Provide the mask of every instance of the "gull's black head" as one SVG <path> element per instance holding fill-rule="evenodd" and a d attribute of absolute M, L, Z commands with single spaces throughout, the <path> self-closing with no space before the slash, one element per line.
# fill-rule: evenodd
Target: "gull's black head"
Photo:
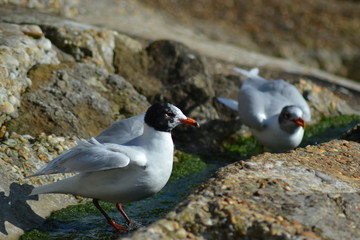
<path fill-rule="evenodd" d="M 199 124 L 194 120 L 185 116 L 180 109 L 173 105 L 169 103 L 155 103 L 148 109 L 145 115 L 145 123 L 151 127 L 159 131 L 170 132 L 174 128 L 180 124 L 183 123 L 194 126 L 199 126 Z"/>

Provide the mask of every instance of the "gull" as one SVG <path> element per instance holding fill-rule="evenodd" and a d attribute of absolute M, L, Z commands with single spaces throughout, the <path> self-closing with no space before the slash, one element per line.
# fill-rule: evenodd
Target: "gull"
<path fill-rule="evenodd" d="M 253 135 L 262 145 L 271 149 L 277 152 L 285 152 L 298 146 L 302 140 L 306 123 L 311 120 L 311 114 L 310 109 L 305 100 L 296 87 L 289 83 L 282 80 L 277 80 L 269 81 L 259 76 L 259 69 L 255 68 L 248 71 L 238 68 L 233 69 L 247 77 L 239 90 L 238 97 L 238 102 L 231 99 L 223 98 L 217 98 L 221 103 L 238 112 L 241 122 L 245 125 L 249 127 Z"/>
<path fill-rule="evenodd" d="M 62 173 L 78 173 L 74 176 L 46 185 L 33 188 L 31 195 L 52 193 L 71 194 L 93 199 L 94 205 L 104 216 L 110 225 L 118 231 L 123 232 L 129 230 L 115 221 L 99 206 L 99 201 L 114 203 L 129 225 L 131 221 L 122 208 L 122 203 L 137 201 L 148 197 L 160 191 L 168 181 L 172 171 L 174 147 L 171 135 L 171 130 L 182 123 L 198 127 L 198 123 L 193 119 L 186 117 L 178 107 L 168 103 L 157 103 L 148 108 L 147 113 L 116 122 L 106 129 L 98 136 L 87 141 L 78 142 L 78 145 L 54 159 L 30 177 L 49 174 Z"/>

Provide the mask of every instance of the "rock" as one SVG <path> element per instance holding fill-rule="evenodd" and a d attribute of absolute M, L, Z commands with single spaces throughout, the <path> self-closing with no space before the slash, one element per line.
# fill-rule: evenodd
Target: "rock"
<path fill-rule="evenodd" d="M 80 202 L 71 196 L 49 195 L 39 196 L 28 196 L 34 185 L 45 184 L 59 179 L 59 176 L 51 176 L 43 178 L 37 178 L 25 179 L 25 177 L 33 173 L 60 152 L 54 150 L 59 146 L 66 150 L 75 145 L 74 139 L 70 138 L 59 138 L 55 136 L 48 136 L 42 135 L 36 138 L 26 135 L 11 134 L 4 142 L 0 143 L 0 173 L 2 180 L 0 183 L 0 205 L 2 210 L 0 212 L 0 239 L 16 239 L 27 230 L 43 222 L 45 217 L 49 216 L 51 212 L 60 208 Z"/>
<path fill-rule="evenodd" d="M 75 60 L 87 63 L 91 62 L 100 67 L 105 67 L 108 71 L 113 72 L 113 52 L 115 44 L 114 40 L 116 34 L 113 30 L 90 28 L 88 29 L 74 25 L 63 25 L 57 24 L 56 26 L 50 25 L 51 26 L 43 25 L 42 26 L 47 37 L 61 50 L 73 56 Z"/>
<path fill-rule="evenodd" d="M 111 72 L 113 71 L 113 52 L 115 45 L 115 38 L 116 32 L 106 29 L 101 29 L 94 26 L 79 23 L 59 17 L 41 13 L 36 11 L 30 11 L 22 9 L 11 10 L 5 9 L 0 9 L 0 20 L 2 21 L 20 24 L 24 22 L 39 26 L 42 30 L 47 38 L 55 45 L 64 52 L 73 56 L 75 60 L 87 63 L 93 63 L 100 67 L 104 67 Z"/>
<path fill-rule="evenodd" d="M 295 85 L 303 95 L 305 99 L 308 103 L 310 107 L 312 115 L 312 122 L 316 122 L 325 116 L 334 116 L 343 115 L 356 114 L 357 112 L 349 106 L 347 102 L 346 102 L 338 96 L 336 95 L 326 87 L 322 87 L 302 78 L 301 77 L 296 85 Z"/>
<path fill-rule="evenodd" d="M 109 75 L 105 71 L 87 64 L 69 63 L 68 64 L 52 65 L 38 65 L 30 71 L 28 76 L 32 80 L 33 84 L 29 90 L 22 97 L 23 99 L 18 118 L 8 124 L 8 131 L 14 131 L 21 134 L 25 134 L 30 132 L 34 135 L 38 135 L 43 132 L 47 134 L 53 133 L 59 135 L 75 135 L 79 137 L 88 138 L 96 135 L 111 124 L 118 117 L 122 118 L 131 116 L 142 113 L 146 110 L 149 105 L 144 97 L 140 95 L 134 90 L 132 86 L 119 76 Z"/>
<path fill-rule="evenodd" d="M 49 40 L 41 36 L 38 39 L 24 33 L 31 31 L 25 29 L 34 29 L 32 31 L 41 34 L 41 30 L 31 25 L 19 25 L 4 23 L 0 23 L 0 64 L 0 80 L 1 84 L 0 91 L 0 125 L 17 115 L 17 110 L 20 105 L 21 94 L 31 85 L 31 80 L 26 76 L 29 69 L 36 64 L 56 64 L 59 62 Z"/>
<path fill-rule="evenodd" d="M 356 125 L 351 129 L 344 134 L 343 135 L 341 138 L 349 141 L 354 141 L 360 143 L 360 123 Z"/>
<path fill-rule="evenodd" d="M 158 100 L 168 101 L 171 100 L 185 112 L 188 113 L 195 109 L 200 105 L 204 104 L 209 101 L 214 94 L 212 87 L 211 78 L 206 69 L 202 59 L 196 52 L 191 50 L 186 46 L 178 42 L 163 40 L 152 42 L 146 49 L 149 59 L 149 75 L 159 79 L 162 85 L 161 91 L 154 97 Z M 211 114 L 205 117 L 203 112 L 203 119 L 212 119 L 216 117 Z"/>
<path fill-rule="evenodd" d="M 163 39 L 172 39 L 187 45 L 202 55 L 211 57 L 240 65 L 275 68 L 287 71 L 310 74 L 351 89 L 360 90 L 359 85 L 342 77 L 346 70 L 358 56 L 357 52 L 358 46 L 358 32 L 353 30 L 360 28 L 347 16 L 357 16 L 359 5 L 355 2 L 332 2 L 324 5 L 323 2 L 309 3 L 296 2 L 291 4 L 280 2 L 269 3 L 266 8 L 256 7 L 264 5 L 262 1 L 254 3 L 246 2 L 236 3 L 232 0 L 224 1 L 213 1 L 209 4 L 188 2 L 173 2 L 157 1 L 145 2 L 127 1 L 122 3 L 120 9 L 118 3 L 113 0 L 98 1 L 94 0 L 89 0 L 82 4 L 82 11 L 75 18 L 81 22 L 110 27 L 140 38 L 152 40 Z M 337 69 L 336 75 L 317 69 L 318 61 L 306 52 L 316 52 L 320 49 L 330 50 L 330 55 L 335 54 L 342 59 L 341 69 Z M 296 27 L 291 16 L 301 16 L 305 14 L 306 18 L 297 18 L 296 23 L 301 24 L 302 28 L 309 30 L 304 32 L 289 31 L 289 26 Z M 293 47 L 291 54 L 296 61 L 290 61 L 281 53 L 281 49 L 284 45 Z M 335 17 L 345 20 L 334 23 L 331 28 L 322 28 Z M 327 17 L 312 14 L 317 9 L 322 9 Z M 321 60 L 332 62 L 334 60 L 321 58 Z M 277 13 L 284 12 L 290 13 L 283 15 Z M 295 62 L 300 62 L 306 64 L 302 65 Z M 329 38 L 335 41 L 329 42 Z M 354 79 L 350 75 L 345 76 Z M 344 36 L 347 39 L 344 43 Z M 264 18 L 265 14 L 269 18 Z M 334 47 L 334 43 L 339 47 Z"/>
<path fill-rule="evenodd" d="M 171 102 L 183 110 L 185 114 L 191 113 L 193 117 L 204 119 L 213 119 L 217 118 L 217 113 L 211 105 L 203 106 L 209 103 L 214 95 L 211 82 L 211 78 L 206 69 L 202 59 L 195 51 L 191 50 L 186 46 L 178 42 L 165 40 L 154 41 L 145 48 L 138 43 L 122 36 L 117 38 L 116 50 L 114 63 L 118 73 L 126 78 L 139 92 L 144 94 L 151 102 L 160 101 L 167 101 Z"/>
<path fill-rule="evenodd" d="M 229 165 L 219 170 L 214 177 L 202 185 L 162 219 L 145 228 L 141 228 L 129 237 L 121 238 L 126 240 L 145 239 L 150 236 L 154 239 L 181 239 L 185 236 L 190 239 L 356 239 L 360 237 L 360 217 L 358 213 L 358 203 L 360 199 L 358 178 L 359 166 L 356 159 L 360 158 L 360 144 L 341 140 L 334 140 L 328 143 L 296 150 L 286 154 L 274 154 L 266 153 L 252 158 L 245 162 L 238 162 Z M 345 165 L 336 160 L 339 156 L 343 157 L 351 156 Z M 182 231 L 181 237 L 177 235 L 178 230 L 169 231 L 169 226 L 175 226 Z M 330 149 L 338 149 L 336 153 Z"/>
<path fill-rule="evenodd" d="M 32 8 L 45 10 L 54 13 L 60 14 L 67 17 L 71 17 L 77 14 L 79 10 L 78 8 L 79 6 L 79 0 L 50 0 L 52 1 L 44 0 L 32 0 L 28 1 L 10 0 L 0 0 L 0 5 L 14 6 Z"/>
<path fill-rule="evenodd" d="M 135 88 L 138 92 L 144 95 L 150 99 L 159 91 L 161 87 L 161 83 L 156 79 L 148 77 L 148 57 L 143 44 L 125 35 L 120 34 L 115 37 L 114 61 L 115 73 L 119 74 L 129 81 Z"/>

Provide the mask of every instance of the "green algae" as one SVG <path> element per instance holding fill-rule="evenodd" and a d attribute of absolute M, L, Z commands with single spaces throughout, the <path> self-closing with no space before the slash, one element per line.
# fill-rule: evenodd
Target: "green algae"
<path fill-rule="evenodd" d="M 25 240 L 42 239 L 48 239 L 49 235 L 50 235 L 49 233 L 45 233 L 40 231 L 36 229 L 35 229 L 31 231 L 26 234 L 22 235 L 19 239 L 20 240 Z"/>
<path fill-rule="evenodd" d="M 237 139 L 233 142 L 230 144 L 225 144 L 224 147 L 224 151 L 227 155 L 227 159 L 235 161 L 239 160 L 239 156 L 243 157 L 242 158 L 242 159 L 261 153 L 261 146 L 260 144 L 254 137 L 250 136 L 244 136 Z"/>
<path fill-rule="evenodd" d="M 322 118 L 317 124 L 307 126 L 304 135 L 303 140 L 300 146 L 303 147 L 307 145 L 311 145 L 316 144 L 334 139 L 339 139 L 346 131 L 350 129 L 357 124 L 360 123 L 360 115 L 340 115 L 342 116 L 326 117 Z"/>
<path fill-rule="evenodd" d="M 171 183 L 179 180 L 194 173 L 199 172 L 205 169 L 206 167 L 206 162 L 202 160 L 201 160 L 200 156 L 191 154 L 189 154 L 182 152 L 177 152 L 175 155 L 178 161 L 174 163 L 174 164 L 170 180 L 168 181 Z"/>

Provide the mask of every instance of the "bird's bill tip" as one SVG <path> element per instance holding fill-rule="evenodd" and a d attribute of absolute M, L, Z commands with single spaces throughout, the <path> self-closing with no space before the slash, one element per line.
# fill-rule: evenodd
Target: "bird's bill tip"
<path fill-rule="evenodd" d="M 182 123 L 197 127 L 200 127 L 200 124 L 195 120 L 191 118 L 188 118 L 184 119 L 180 119 L 180 123 L 181 121 Z"/>
<path fill-rule="evenodd" d="M 303 119 L 304 118 L 299 118 L 295 120 L 292 121 L 297 125 L 303 127 L 305 130 L 306 125 Z"/>

